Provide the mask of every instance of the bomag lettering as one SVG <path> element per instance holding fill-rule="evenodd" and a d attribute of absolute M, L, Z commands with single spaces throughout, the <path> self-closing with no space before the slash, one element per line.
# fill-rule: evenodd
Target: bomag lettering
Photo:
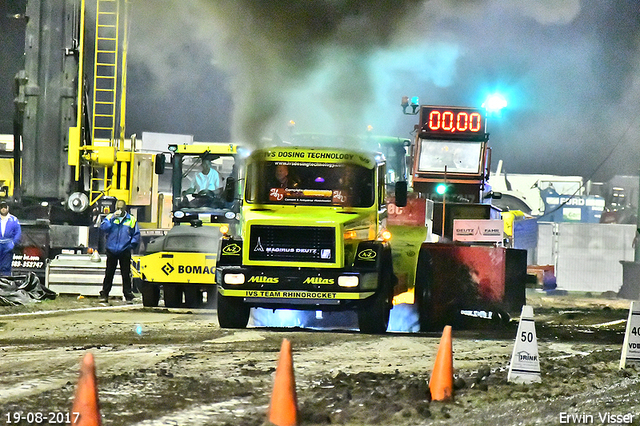
<path fill-rule="evenodd" d="M 308 284 L 334 284 L 335 280 L 332 278 L 312 277 L 307 277 L 303 282 L 303 283 Z"/>
<path fill-rule="evenodd" d="M 278 283 L 280 278 L 276 277 L 258 276 L 251 276 L 253 277 L 249 278 L 248 282 L 253 283 Z"/>
<path fill-rule="evenodd" d="M 178 273 L 183 274 L 183 273 L 190 274 L 215 274 L 215 267 L 211 267 L 198 265 L 193 266 L 191 265 L 178 265 Z"/>

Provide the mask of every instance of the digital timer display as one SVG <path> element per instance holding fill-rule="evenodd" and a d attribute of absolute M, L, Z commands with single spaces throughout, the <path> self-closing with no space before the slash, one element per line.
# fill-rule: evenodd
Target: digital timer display
<path fill-rule="evenodd" d="M 468 137 L 471 139 L 483 138 L 485 134 L 485 115 L 481 109 L 453 107 L 421 106 L 421 126 L 420 130 L 422 135 L 426 137 L 433 136 L 442 136 L 453 137 L 462 139 Z"/>

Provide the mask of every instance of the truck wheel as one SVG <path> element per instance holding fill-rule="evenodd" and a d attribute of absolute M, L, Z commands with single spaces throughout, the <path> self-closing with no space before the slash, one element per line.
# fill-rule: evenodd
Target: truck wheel
<path fill-rule="evenodd" d="M 165 307 L 170 308 L 177 308 L 181 306 L 182 300 L 182 289 L 179 285 L 175 284 L 163 284 L 164 295 L 164 299 Z"/>
<path fill-rule="evenodd" d="M 218 321 L 221 328 L 246 328 L 250 315 L 250 307 L 244 304 L 241 299 L 225 296 L 218 295 L 217 300 L 217 309 Z"/>
<path fill-rule="evenodd" d="M 145 280 L 141 280 L 138 284 L 138 288 L 141 294 L 142 298 L 143 306 L 148 307 L 157 307 L 159 303 L 160 295 L 160 290 L 159 286 L 152 284 Z"/>
<path fill-rule="evenodd" d="M 394 277 L 390 250 L 385 250 L 379 281 L 379 289 L 376 295 L 373 296 L 374 299 L 372 303 L 364 308 L 357 311 L 358 322 L 360 331 L 364 333 L 373 334 L 381 334 L 386 332 L 388 326 L 391 307 L 391 289 L 393 286 Z"/>
<path fill-rule="evenodd" d="M 199 288 L 195 286 L 191 286 L 187 285 L 183 289 L 185 297 L 185 307 L 190 308 L 201 308 L 203 303 L 203 295 Z"/>
<path fill-rule="evenodd" d="M 369 334 L 381 334 L 386 332 L 388 326 L 390 311 L 390 304 L 389 297 L 381 292 L 376 295 L 375 294 L 373 303 L 366 308 L 368 309 L 360 309 L 357 313 L 359 328 L 361 332 Z"/>

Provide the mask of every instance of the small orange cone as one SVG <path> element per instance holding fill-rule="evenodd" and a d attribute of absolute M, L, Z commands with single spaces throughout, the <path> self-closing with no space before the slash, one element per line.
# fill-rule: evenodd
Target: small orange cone
<path fill-rule="evenodd" d="M 93 354 L 88 352 L 84 357 L 81 364 L 79 378 L 71 414 L 71 419 L 72 425 L 83 426 L 101 426 L 101 417 L 99 412 L 99 408 L 94 359 Z"/>
<path fill-rule="evenodd" d="M 291 347 L 291 343 L 287 339 L 283 339 L 277 367 L 275 374 L 274 386 L 269 410 L 268 421 L 272 424 L 278 426 L 295 426 L 298 424 L 297 419 L 297 401 Z"/>
<path fill-rule="evenodd" d="M 446 401 L 453 398 L 453 360 L 452 349 L 451 326 L 448 325 L 444 328 L 442 337 L 439 346 L 434 366 L 429 383 L 432 401 Z"/>

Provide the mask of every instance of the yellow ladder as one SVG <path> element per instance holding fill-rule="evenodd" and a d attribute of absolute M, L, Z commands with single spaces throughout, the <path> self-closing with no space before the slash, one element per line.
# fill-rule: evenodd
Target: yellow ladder
<path fill-rule="evenodd" d="M 96 144 L 97 140 L 108 141 L 109 145 L 114 145 L 116 122 L 118 67 L 120 23 L 120 0 L 97 0 L 96 11 L 94 72 L 93 91 L 92 144 Z M 110 171 L 107 167 L 101 169 L 92 167 L 91 171 L 90 200 L 91 205 L 101 197 L 103 193 L 109 189 L 111 184 Z"/>
<path fill-rule="evenodd" d="M 97 0 L 95 50 L 93 95 L 93 116 L 92 143 L 99 139 L 113 142 L 115 134 L 118 68 L 119 30 L 119 0 Z"/>

